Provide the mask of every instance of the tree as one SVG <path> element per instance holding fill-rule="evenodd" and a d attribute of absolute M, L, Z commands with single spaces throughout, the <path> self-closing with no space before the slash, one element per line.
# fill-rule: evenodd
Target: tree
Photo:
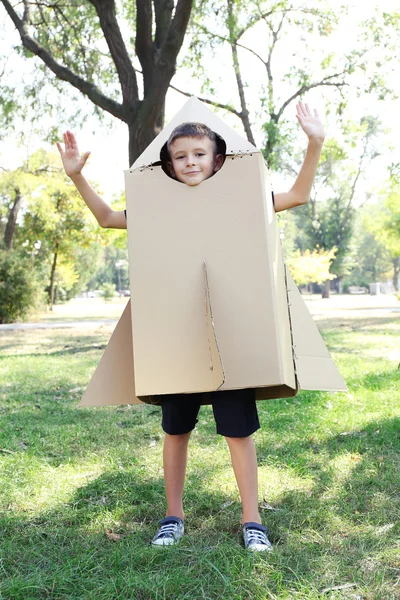
<path fill-rule="evenodd" d="M 249 141 L 254 143 L 253 123 L 259 111 L 266 136 L 264 154 L 271 168 L 284 171 L 291 162 L 295 138 L 291 125 L 284 119 L 287 108 L 310 90 L 317 88 L 335 91 L 329 97 L 335 104 L 339 117 L 344 114 L 350 89 L 360 95 L 371 93 L 382 99 L 391 93 L 385 80 L 385 74 L 390 72 L 388 66 L 396 55 L 399 39 L 400 13 L 386 13 L 378 7 L 374 17 L 361 23 L 352 49 L 343 51 L 337 46 L 334 51 L 322 53 L 315 43 L 317 36 L 328 40 L 340 31 L 341 23 L 346 22 L 347 8 L 323 1 L 306 3 L 301 0 L 245 0 L 201 0 L 193 17 L 191 51 L 185 62 L 185 66 L 192 65 L 193 75 L 203 79 L 202 92 L 210 90 L 214 96 L 225 96 L 224 91 L 218 95 L 216 81 L 207 74 L 203 55 L 211 50 L 218 61 L 226 48 L 231 56 L 232 73 L 236 84 L 239 109 L 234 102 L 216 102 L 212 97 L 204 100 L 231 113 L 240 119 Z M 258 105 L 254 108 L 248 82 L 248 73 L 257 69 L 261 83 L 257 95 L 252 91 Z M 274 63 L 290 53 L 290 63 L 284 72 L 279 72 Z M 265 34 L 265 45 L 261 51 L 254 42 L 256 30 Z M 241 65 L 248 56 L 252 58 L 252 67 L 245 72 Z M 224 88 L 229 75 L 224 70 Z M 377 56 L 377 43 L 381 49 Z M 360 87 L 360 74 L 364 83 Z"/>
<path fill-rule="evenodd" d="M 344 279 L 344 287 L 351 285 L 367 287 L 372 282 L 378 282 L 386 280 L 390 277 L 392 263 L 390 255 L 383 243 L 379 242 L 375 238 L 365 227 L 365 212 L 369 213 L 372 207 L 367 207 L 356 219 L 355 235 L 353 237 L 351 255 L 351 265 L 349 274 Z"/>
<path fill-rule="evenodd" d="M 136 4 L 128 0 L 117 6 L 115 0 L 86 0 L 82 3 L 75 0 L 26 0 L 20 1 L 0 0 L 18 32 L 26 57 L 38 56 L 46 74 L 56 76 L 51 82 L 64 92 L 66 88 L 59 83 L 66 82 L 91 101 L 99 113 L 104 111 L 125 123 L 129 131 L 129 160 L 131 165 L 148 145 L 163 126 L 165 98 L 171 80 L 175 72 L 177 57 L 183 42 L 191 12 L 192 0 L 152 0 L 136 0 Z M 138 71 L 131 59 L 131 54 L 135 55 L 141 66 L 143 94 L 141 98 L 137 76 Z M 122 28 L 127 25 L 135 32 L 134 39 L 130 37 L 128 45 L 124 40 Z M 35 87 L 28 92 L 35 95 Z M 109 53 L 103 52 L 106 44 Z"/>
<path fill-rule="evenodd" d="M 32 267 L 32 263 L 31 258 L 25 252 L 10 250 L 5 250 L 0 248 L 0 323 L 9 323 L 25 317 L 35 308 L 39 305 L 42 299 L 42 291 L 36 274 Z"/>
<path fill-rule="evenodd" d="M 319 248 L 327 250 L 337 248 L 330 270 L 337 279 L 339 291 L 342 277 L 349 272 L 350 266 L 348 259 L 351 248 L 355 211 L 355 204 L 357 187 L 366 169 L 379 154 L 376 145 L 376 138 L 380 130 L 380 123 L 372 117 L 364 117 L 357 123 L 347 123 L 344 129 L 345 143 L 340 145 L 334 138 L 327 141 L 322 152 L 320 165 L 309 204 L 294 213 L 299 232 L 298 243 L 301 250 Z M 325 281 L 324 297 L 329 297 L 330 280 Z M 358 210 L 368 200 L 367 196 L 358 205 Z"/>
<path fill-rule="evenodd" d="M 311 294 L 310 284 L 315 283 L 320 284 L 335 277 L 330 271 L 330 266 L 335 257 L 336 247 L 328 251 L 317 249 L 312 252 L 308 250 L 302 253 L 298 250 L 286 261 L 295 283 L 299 286 L 306 285 Z"/>
<path fill-rule="evenodd" d="M 37 244 L 37 259 L 45 263 L 48 269 L 49 282 L 48 286 L 49 306 L 53 306 L 57 275 L 64 274 L 63 280 L 71 287 L 77 280 L 77 274 L 74 266 L 75 246 L 87 247 L 97 239 L 99 230 L 88 210 L 84 205 L 76 189 L 58 165 L 58 156 L 39 151 L 30 157 L 29 164 L 26 168 L 31 171 L 30 180 L 30 190 L 25 199 L 25 205 L 22 223 L 15 234 L 20 247 L 24 246 L 33 250 Z"/>
<path fill-rule="evenodd" d="M 373 206 L 369 212 L 365 217 L 364 222 L 367 229 L 373 236 L 376 240 L 384 246 L 390 257 L 393 269 L 393 284 L 395 289 L 399 291 L 400 261 L 400 194 L 398 186 L 399 182 L 397 177 L 392 174 L 385 188 L 380 195 L 379 203 Z"/>
<path fill-rule="evenodd" d="M 0 246 L 2 246 L 7 250 L 11 250 L 13 246 L 15 233 L 17 225 L 17 220 L 23 205 L 24 197 L 30 192 L 33 181 L 33 173 L 27 173 L 25 165 L 15 170 L 9 171 L 4 168 L 0 174 Z"/>

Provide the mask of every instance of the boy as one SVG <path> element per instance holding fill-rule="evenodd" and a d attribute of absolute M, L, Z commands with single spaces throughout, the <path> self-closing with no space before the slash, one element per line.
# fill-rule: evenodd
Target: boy
<path fill-rule="evenodd" d="M 262 524 L 258 508 L 257 458 L 252 435 L 259 427 L 254 391 L 249 389 L 212 392 L 211 397 L 218 433 L 224 436 L 227 441 L 242 503 L 242 522 L 245 547 L 252 551 L 269 551 L 272 547 L 265 528 Z M 162 425 L 165 432 L 164 449 L 164 474 L 167 504 L 166 517 L 161 520 L 159 529 L 152 542 L 156 547 L 177 543 L 184 533 L 184 516 L 182 500 L 187 460 L 187 448 L 191 432 L 195 426 L 200 405 L 195 394 L 189 400 L 186 394 L 163 395 L 162 406 L 163 419 Z M 170 176 L 180 182 L 190 186 L 195 186 L 212 176 L 222 167 L 224 160 L 216 134 L 204 125 L 197 123 L 183 123 L 172 132 L 167 145 L 167 164 L 163 166 Z M 301 102 L 297 106 L 297 118 L 309 141 L 306 157 L 297 179 L 289 192 L 275 195 L 274 205 L 277 212 L 303 204 L 308 201 L 315 175 L 324 139 L 324 130 L 316 110 L 313 115 L 309 107 Z M 57 143 L 65 170 L 102 227 L 126 228 L 126 219 L 124 211 L 113 211 L 91 187 L 81 173 L 88 156 L 88 152 L 81 157 L 73 134 L 68 131 L 64 134 L 65 150 Z"/>

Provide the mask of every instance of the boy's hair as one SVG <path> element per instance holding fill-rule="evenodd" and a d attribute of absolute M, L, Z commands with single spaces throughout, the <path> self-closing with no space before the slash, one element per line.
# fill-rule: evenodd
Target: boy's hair
<path fill-rule="evenodd" d="M 211 130 L 208 126 L 202 123 L 194 122 L 186 122 L 179 125 L 173 130 L 167 142 L 167 148 L 169 156 L 172 143 L 176 140 L 180 138 L 186 137 L 193 138 L 201 138 L 206 137 L 213 142 L 214 150 L 214 155 L 218 154 L 218 149 L 217 136 L 215 132 Z"/>

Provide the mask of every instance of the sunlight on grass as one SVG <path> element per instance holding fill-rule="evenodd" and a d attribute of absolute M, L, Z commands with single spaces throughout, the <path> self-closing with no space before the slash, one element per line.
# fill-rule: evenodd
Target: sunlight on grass
<path fill-rule="evenodd" d="M 348 385 L 349 393 L 301 392 L 293 399 L 258 402 L 261 428 L 255 435 L 259 464 L 260 511 L 276 550 L 267 557 L 247 555 L 243 550 L 240 532 L 241 507 L 225 440 L 216 434 L 211 407 L 202 407 L 198 425 L 190 441 L 188 470 L 184 497 L 186 534 L 178 547 L 161 552 L 148 545 L 165 510 L 162 453 L 163 438 L 160 407 L 142 406 L 78 410 L 78 402 L 110 336 L 111 327 L 88 331 L 70 330 L 0 332 L 0 570 L 0 598 L 7 600 L 196 600 L 200 599 L 259 600 L 400 600 L 400 549 L 400 440 L 399 371 L 392 359 L 400 346 L 400 329 L 383 320 L 353 321 L 344 328 L 334 327 L 323 330 L 325 338 Z M 354 585 L 347 592 L 326 593 L 325 589 L 347 583 Z"/>
<path fill-rule="evenodd" d="M 43 511 L 49 511 L 70 501 L 77 488 L 88 483 L 101 474 L 104 466 L 94 463 L 85 463 L 78 465 L 59 465 L 56 469 L 33 458 L 27 461 L 23 456 L 17 456 L 6 463 L 6 458 L 0 468 L 0 482 L 2 489 L 2 493 L 0 497 L 0 502 L 15 514 L 28 512 L 33 516 L 38 515 Z"/>

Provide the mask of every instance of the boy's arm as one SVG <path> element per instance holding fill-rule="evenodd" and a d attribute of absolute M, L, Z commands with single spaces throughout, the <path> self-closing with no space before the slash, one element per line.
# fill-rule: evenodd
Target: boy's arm
<path fill-rule="evenodd" d="M 75 137 L 69 130 L 64 135 L 65 151 L 57 141 L 57 146 L 60 153 L 66 174 L 70 177 L 83 199 L 97 220 L 100 226 L 104 228 L 109 228 L 126 229 L 126 219 L 124 211 L 114 211 L 97 193 L 82 174 L 82 170 L 91 152 L 86 152 L 82 157 L 80 155 Z"/>
<path fill-rule="evenodd" d="M 307 103 L 305 107 L 301 101 L 297 106 L 297 112 L 296 116 L 302 128 L 308 136 L 309 142 L 305 158 L 298 176 L 293 186 L 288 192 L 275 194 L 275 211 L 278 212 L 307 203 L 309 199 L 325 137 L 324 129 L 316 110 L 314 110 L 314 117 Z"/>

